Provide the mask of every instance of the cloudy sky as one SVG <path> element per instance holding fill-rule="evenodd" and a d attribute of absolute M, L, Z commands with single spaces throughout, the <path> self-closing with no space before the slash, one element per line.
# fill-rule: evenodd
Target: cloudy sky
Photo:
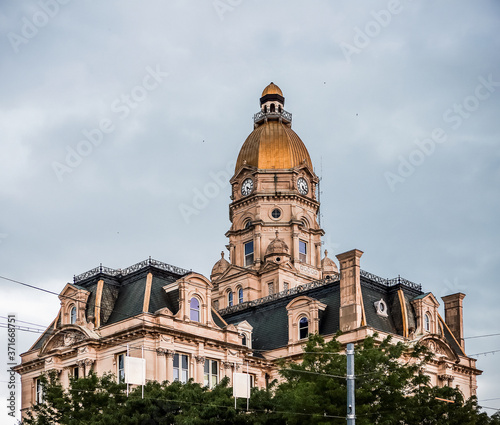
<path fill-rule="evenodd" d="M 201 1 L 109 1 L 102 4 L 64 0 L 22 1 L 4 0 L 0 6 L 0 275 L 59 293 L 74 276 L 101 264 L 121 269 L 150 257 L 207 275 L 227 243 L 229 183 L 239 149 L 250 132 L 262 89 L 272 80 L 282 88 L 286 99 L 285 109 L 293 113 L 293 128 L 307 145 L 317 173 L 321 177 L 322 225 L 325 230 L 324 245 L 333 255 L 355 248 L 363 250 L 362 268 L 383 277 L 401 276 L 419 283 L 438 297 L 464 291 L 465 337 L 500 334 L 499 291 L 500 139 L 500 2 L 441 1 L 438 5 L 406 0 L 360 2 L 215 0 Z M 33 328 L 48 325 L 58 312 L 58 297 L 1 279 L 0 316 L 12 313 Z M 480 404 L 500 408 L 499 389 L 498 352 L 476 356 L 484 375 L 478 379 Z M 468 354 L 500 350 L 500 335 L 466 340 Z M 18 352 L 26 351 L 39 335 L 28 331 L 18 332 Z M 0 373 L 0 396 L 4 401 L 8 377 L 3 366 Z M 7 343 L 6 329 L 0 329 L 0 338 Z M 5 407 L 0 407 L 0 417 L 8 419 Z M 0 360 L 4 366 L 8 360 L 3 349 Z"/>

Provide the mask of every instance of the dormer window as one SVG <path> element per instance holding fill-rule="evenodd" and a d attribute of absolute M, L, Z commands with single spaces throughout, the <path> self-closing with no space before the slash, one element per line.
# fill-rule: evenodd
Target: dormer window
<path fill-rule="evenodd" d="M 200 304 L 198 299 L 194 297 L 190 299 L 190 319 L 191 321 L 200 322 Z"/>
<path fill-rule="evenodd" d="M 305 339 L 308 337 L 309 333 L 309 322 L 307 318 L 308 317 L 302 317 L 299 321 L 299 339 Z"/>
<path fill-rule="evenodd" d="M 245 334 L 243 334 L 241 335 L 242 341 L 242 345 L 247 346 L 247 338 Z"/>
<path fill-rule="evenodd" d="M 431 319 L 429 313 L 426 313 L 424 316 L 424 328 L 425 332 L 430 332 L 431 330 Z"/>
<path fill-rule="evenodd" d="M 70 324 L 76 324 L 77 318 L 77 311 L 76 306 L 72 306 L 70 310 Z"/>

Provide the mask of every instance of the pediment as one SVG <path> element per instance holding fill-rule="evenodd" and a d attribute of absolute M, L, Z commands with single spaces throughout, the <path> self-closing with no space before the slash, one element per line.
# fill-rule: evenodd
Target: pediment
<path fill-rule="evenodd" d="M 69 298 L 82 293 L 90 294 L 90 292 L 84 288 L 78 287 L 70 283 L 67 283 L 59 295 L 60 298 Z"/>
<path fill-rule="evenodd" d="M 251 273 L 251 274 L 255 274 L 255 272 L 245 268 L 238 266 L 234 265 L 230 265 L 224 272 L 215 282 L 219 283 L 225 280 Z"/>
<path fill-rule="evenodd" d="M 279 269 L 280 269 L 296 273 L 297 271 L 293 265 L 288 261 L 286 261 L 286 262 L 278 264 L 273 262 L 268 262 L 264 264 L 260 271 L 260 274 L 263 274 L 267 272 L 272 271 Z"/>
<path fill-rule="evenodd" d="M 458 356 L 456 354 L 450 346 L 446 341 L 437 336 L 430 336 L 420 340 L 420 343 L 428 348 L 431 353 L 433 353 L 436 359 L 446 359 L 452 361 L 458 360 Z"/>
<path fill-rule="evenodd" d="M 53 350 L 62 350 L 68 348 L 85 340 L 93 339 L 97 339 L 97 334 L 89 330 L 76 325 L 66 325 L 57 330 L 54 335 L 49 338 L 44 344 L 40 352 L 43 353 L 47 353 Z"/>

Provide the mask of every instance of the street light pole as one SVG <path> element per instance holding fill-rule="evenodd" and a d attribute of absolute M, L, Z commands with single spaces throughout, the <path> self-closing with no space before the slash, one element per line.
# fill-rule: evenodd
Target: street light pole
<path fill-rule="evenodd" d="M 346 355 L 347 353 L 347 425 L 355 425 L 355 394 L 354 371 L 354 344 L 350 342 L 347 346 Z"/>

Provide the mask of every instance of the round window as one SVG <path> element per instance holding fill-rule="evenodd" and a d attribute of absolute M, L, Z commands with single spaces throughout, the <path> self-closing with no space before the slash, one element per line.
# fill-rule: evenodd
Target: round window
<path fill-rule="evenodd" d="M 279 219 L 281 215 L 281 211 L 277 208 L 273 209 L 273 210 L 271 214 L 274 219 Z"/>

